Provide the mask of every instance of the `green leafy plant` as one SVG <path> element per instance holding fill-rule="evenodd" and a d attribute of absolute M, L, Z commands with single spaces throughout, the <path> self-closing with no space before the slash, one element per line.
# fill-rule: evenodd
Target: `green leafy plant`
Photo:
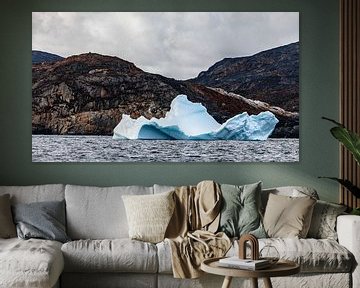
<path fill-rule="evenodd" d="M 342 124 L 330 118 L 322 117 L 322 118 L 337 125 L 330 129 L 331 135 L 339 141 L 349 150 L 358 164 L 360 166 L 360 136 L 354 132 L 348 129 Z M 350 181 L 346 179 L 342 179 L 334 177 L 319 177 L 321 178 L 325 178 L 333 180 L 338 182 L 353 194 L 356 198 L 360 198 L 360 188 L 355 185 Z"/>
<path fill-rule="evenodd" d="M 360 208 L 354 208 L 351 212 L 351 214 L 360 216 Z"/>

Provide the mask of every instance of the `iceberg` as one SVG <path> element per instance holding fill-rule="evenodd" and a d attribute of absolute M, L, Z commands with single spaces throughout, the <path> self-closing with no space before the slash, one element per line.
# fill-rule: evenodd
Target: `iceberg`
<path fill-rule="evenodd" d="M 265 140 L 270 136 L 278 122 L 278 120 L 272 112 L 268 111 L 262 112 L 257 115 L 249 115 L 246 111 L 229 119 L 223 124 L 218 123 L 207 111 L 207 109 L 200 103 L 194 103 L 188 100 L 187 95 L 179 95 L 173 99 L 169 109 L 164 118 L 154 118 L 148 119 L 142 116 L 136 119 L 132 119 L 129 115 L 124 114 L 118 125 L 114 128 L 113 139 L 118 140 L 128 139 L 165 140 Z"/>

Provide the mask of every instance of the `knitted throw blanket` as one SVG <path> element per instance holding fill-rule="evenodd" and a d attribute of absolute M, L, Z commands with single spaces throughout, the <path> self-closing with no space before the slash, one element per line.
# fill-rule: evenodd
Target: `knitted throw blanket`
<path fill-rule="evenodd" d="M 175 201 L 175 208 L 173 216 L 169 223 L 165 236 L 170 245 L 172 252 L 172 264 L 173 274 L 175 278 L 196 278 L 201 276 L 202 272 L 200 269 L 201 262 L 205 259 L 224 256 L 231 246 L 231 242 L 224 232 L 220 232 L 216 233 L 219 224 L 221 205 L 221 191 L 218 184 L 212 181 L 202 181 L 196 186 L 184 186 L 176 188 L 174 193 Z"/>

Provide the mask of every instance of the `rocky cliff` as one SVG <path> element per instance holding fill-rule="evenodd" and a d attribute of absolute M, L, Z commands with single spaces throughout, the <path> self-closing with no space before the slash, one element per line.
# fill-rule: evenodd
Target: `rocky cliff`
<path fill-rule="evenodd" d="M 134 64 L 118 58 L 91 53 L 73 56 L 56 62 L 34 64 L 32 71 L 33 75 L 32 90 L 32 128 L 33 134 L 54 134 L 111 135 L 114 127 L 118 124 L 123 114 L 129 114 L 133 118 L 137 118 L 141 115 L 149 119 L 153 117 L 162 118 L 169 109 L 172 99 L 179 94 L 186 94 L 191 102 L 201 102 L 218 122 L 222 123 L 237 114 L 246 111 L 250 114 L 255 114 L 268 110 L 270 106 L 238 96 L 237 97 L 222 90 L 210 88 L 200 84 L 189 81 L 180 81 L 145 72 L 138 68 Z M 273 134 L 277 137 L 298 137 L 298 115 L 287 115 L 284 110 L 274 110 L 275 115 L 281 120 Z"/>
<path fill-rule="evenodd" d="M 264 51 L 249 57 L 226 58 L 216 63 L 207 70 L 200 73 L 197 78 L 191 79 L 192 82 L 216 88 L 221 88 L 227 91 L 242 95 L 247 98 L 262 101 L 289 111 L 299 112 L 299 42 L 298 42 Z"/>
<path fill-rule="evenodd" d="M 64 58 L 58 55 L 46 52 L 34 50 L 32 52 L 32 64 L 47 62 L 54 62 L 59 61 L 64 59 Z"/>

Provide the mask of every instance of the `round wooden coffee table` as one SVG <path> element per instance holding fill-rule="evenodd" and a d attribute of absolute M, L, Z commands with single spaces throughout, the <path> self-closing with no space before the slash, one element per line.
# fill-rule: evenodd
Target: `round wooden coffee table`
<path fill-rule="evenodd" d="M 203 261 L 201 265 L 201 270 L 211 274 L 221 275 L 225 277 L 222 288 L 229 288 L 233 277 L 252 278 L 253 288 L 258 288 L 258 278 L 263 278 L 264 282 L 266 288 L 272 288 L 270 277 L 274 277 L 287 276 L 299 273 L 300 269 L 299 265 L 294 262 L 286 260 L 280 260 L 269 268 L 258 270 L 248 270 L 233 268 L 219 266 L 218 260 L 222 258 L 212 258 Z"/>

